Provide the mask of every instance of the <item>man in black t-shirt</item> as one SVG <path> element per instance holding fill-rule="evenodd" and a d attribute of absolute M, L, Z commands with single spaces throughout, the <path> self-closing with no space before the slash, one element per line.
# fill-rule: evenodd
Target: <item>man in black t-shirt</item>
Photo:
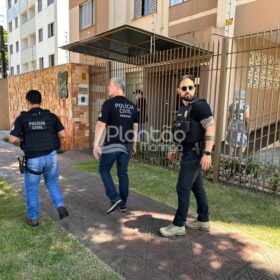
<path fill-rule="evenodd" d="M 174 132 L 174 137 L 175 141 L 180 143 L 183 149 L 183 153 L 180 165 L 179 175 L 176 188 L 178 197 L 178 207 L 172 223 L 166 227 L 161 227 L 160 230 L 161 235 L 168 237 L 187 234 L 185 227 L 193 229 L 197 229 L 205 231 L 209 231 L 210 226 L 209 222 L 208 205 L 206 193 L 203 185 L 202 170 L 206 171 L 210 168 L 212 160 L 211 153 L 215 139 L 215 122 L 209 104 L 204 100 L 194 98 L 195 92 L 195 81 L 193 77 L 186 75 L 181 78 L 177 91 L 181 98 L 183 105 L 177 114 L 177 118 L 173 130 L 181 133 L 184 137 L 179 140 Z M 193 192 L 197 203 L 197 211 L 198 215 L 197 220 L 190 222 L 186 222 L 189 207 L 191 191 Z M 168 152 L 168 159 L 173 160 L 175 155 L 174 151 Z"/>
<path fill-rule="evenodd" d="M 105 188 L 106 195 L 111 200 L 111 205 L 106 213 L 109 214 L 117 208 L 122 212 L 126 212 L 126 205 L 129 189 L 129 182 L 127 172 L 127 168 L 130 156 L 132 152 L 135 153 L 137 140 L 138 124 L 137 111 L 135 105 L 124 96 L 125 90 L 125 81 L 121 78 L 112 78 L 108 87 L 109 95 L 109 99 L 104 102 L 95 129 L 95 134 L 93 154 L 96 159 L 100 159 L 99 166 L 99 172 Z M 110 171 L 115 161 L 117 164 L 119 183 L 119 194 L 116 190 Z M 105 132 L 104 146 L 101 145 L 102 137 Z"/>
<path fill-rule="evenodd" d="M 14 125 L 10 132 L 9 139 L 10 143 L 20 143 L 25 155 L 24 185 L 25 191 L 27 211 L 27 217 L 26 221 L 29 226 L 39 226 L 39 205 L 38 192 L 41 176 L 43 174 L 46 185 L 48 189 L 54 205 L 57 209 L 60 219 L 66 218 L 69 214 L 65 207 L 63 198 L 58 181 L 59 174 L 58 169 L 57 154 L 57 150 L 60 146 L 60 138 L 63 139 L 66 137 L 66 132 L 62 124 L 56 115 L 52 113 L 48 110 L 44 110 L 40 107 L 41 103 L 41 95 L 39 91 L 35 90 L 29 90 L 26 95 L 26 99 L 29 110 L 26 112 L 21 112 L 20 116 L 16 118 Z"/>
<path fill-rule="evenodd" d="M 145 139 L 145 124 L 146 124 L 148 120 L 147 111 L 147 105 L 146 100 L 143 95 L 143 91 L 141 89 L 137 89 L 133 94 L 135 94 L 136 102 L 136 106 L 138 115 L 139 125 L 139 135 L 140 141 L 144 141 Z"/>

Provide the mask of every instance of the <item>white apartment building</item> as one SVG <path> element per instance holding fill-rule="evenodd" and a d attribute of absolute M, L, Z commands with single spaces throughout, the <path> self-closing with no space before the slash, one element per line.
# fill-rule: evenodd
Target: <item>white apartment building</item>
<path fill-rule="evenodd" d="M 68 43 L 69 31 L 69 0 L 7 0 L 7 18 L 9 61 L 10 75 L 14 75 L 27 72 L 50 67 L 68 62 L 68 53 L 58 47 Z"/>
<path fill-rule="evenodd" d="M 0 26 L 4 26 L 3 27 L 6 31 L 7 27 L 6 11 L 6 0 L 0 0 Z"/>

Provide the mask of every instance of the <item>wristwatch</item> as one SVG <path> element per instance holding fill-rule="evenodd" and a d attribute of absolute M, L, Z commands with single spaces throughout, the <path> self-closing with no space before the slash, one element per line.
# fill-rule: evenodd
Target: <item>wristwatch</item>
<path fill-rule="evenodd" d="M 204 151 L 204 153 L 202 154 L 209 156 L 211 155 L 211 152 L 209 151 Z"/>

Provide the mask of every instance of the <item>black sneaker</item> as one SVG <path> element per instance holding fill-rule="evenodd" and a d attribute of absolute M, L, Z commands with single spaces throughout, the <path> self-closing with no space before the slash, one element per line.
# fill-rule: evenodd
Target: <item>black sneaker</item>
<path fill-rule="evenodd" d="M 118 208 L 120 212 L 126 212 L 127 210 L 126 205 L 120 205 Z"/>
<path fill-rule="evenodd" d="M 69 216 L 69 214 L 66 208 L 64 207 L 66 206 L 59 206 L 57 209 L 59 216 L 59 217 L 61 220 Z"/>
<path fill-rule="evenodd" d="M 106 214 L 109 214 L 115 210 L 116 210 L 116 209 L 120 204 L 122 202 L 121 198 L 120 200 L 116 200 L 118 201 L 112 203 L 110 208 L 106 211 Z"/>
<path fill-rule="evenodd" d="M 28 218 L 26 218 L 26 223 L 31 226 L 34 227 L 40 226 L 39 225 L 39 220 L 38 219 L 32 220 Z"/>

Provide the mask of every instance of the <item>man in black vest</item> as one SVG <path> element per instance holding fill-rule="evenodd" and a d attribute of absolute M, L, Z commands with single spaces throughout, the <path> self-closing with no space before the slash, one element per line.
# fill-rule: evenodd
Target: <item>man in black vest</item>
<path fill-rule="evenodd" d="M 38 192 L 41 176 L 43 173 L 45 184 L 49 191 L 52 201 L 58 212 L 60 219 L 66 218 L 69 214 L 65 207 L 63 198 L 58 181 L 59 174 L 58 170 L 57 151 L 60 146 L 60 138 L 63 139 L 66 137 L 66 132 L 62 124 L 56 115 L 47 110 L 41 109 L 41 95 L 39 91 L 35 90 L 29 90 L 26 95 L 27 106 L 29 110 L 26 112 L 21 112 L 20 116 L 16 118 L 12 129 L 9 136 L 9 141 L 12 143 L 20 142 L 25 155 L 25 161 L 24 182 L 27 212 L 27 217 L 26 221 L 29 226 L 39 226 L 39 205 Z"/>
<path fill-rule="evenodd" d="M 185 226 L 188 228 L 209 231 L 209 221 L 207 197 L 203 185 L 202 170 L 208 170 L 211 165 L 211 152 L 214 144 L 215 136 L 215 123 L 209 104 L 204 100 L 194 98 L 195 90 L 195 85 L 193 76 L 183 76 L 179 82 L 179 86 L 177 90 L 183 103 L 183 105 L 177 114 L 176 124 L 174 136 L 176 143 L 181 142 L 182 152 L 183 152 L 177 185 L 178 207 L 172 224 L 166 227 L 159 228 L 161 235 L 168 237 L 179 235 L 184 235 L 186 232 Z M 196 221 L 186 223 L 190 200 L 191 191 L 193 192 L 197 203 L 197 210 L 198 216 Z M 175 155 L 174 151 L 168 152 L 168 159 L 173 160 Z M 176 127 L 180 127 L 179 133 L 176 133 Z M 179 135 L 181 139 L 176 139 Z"/>

